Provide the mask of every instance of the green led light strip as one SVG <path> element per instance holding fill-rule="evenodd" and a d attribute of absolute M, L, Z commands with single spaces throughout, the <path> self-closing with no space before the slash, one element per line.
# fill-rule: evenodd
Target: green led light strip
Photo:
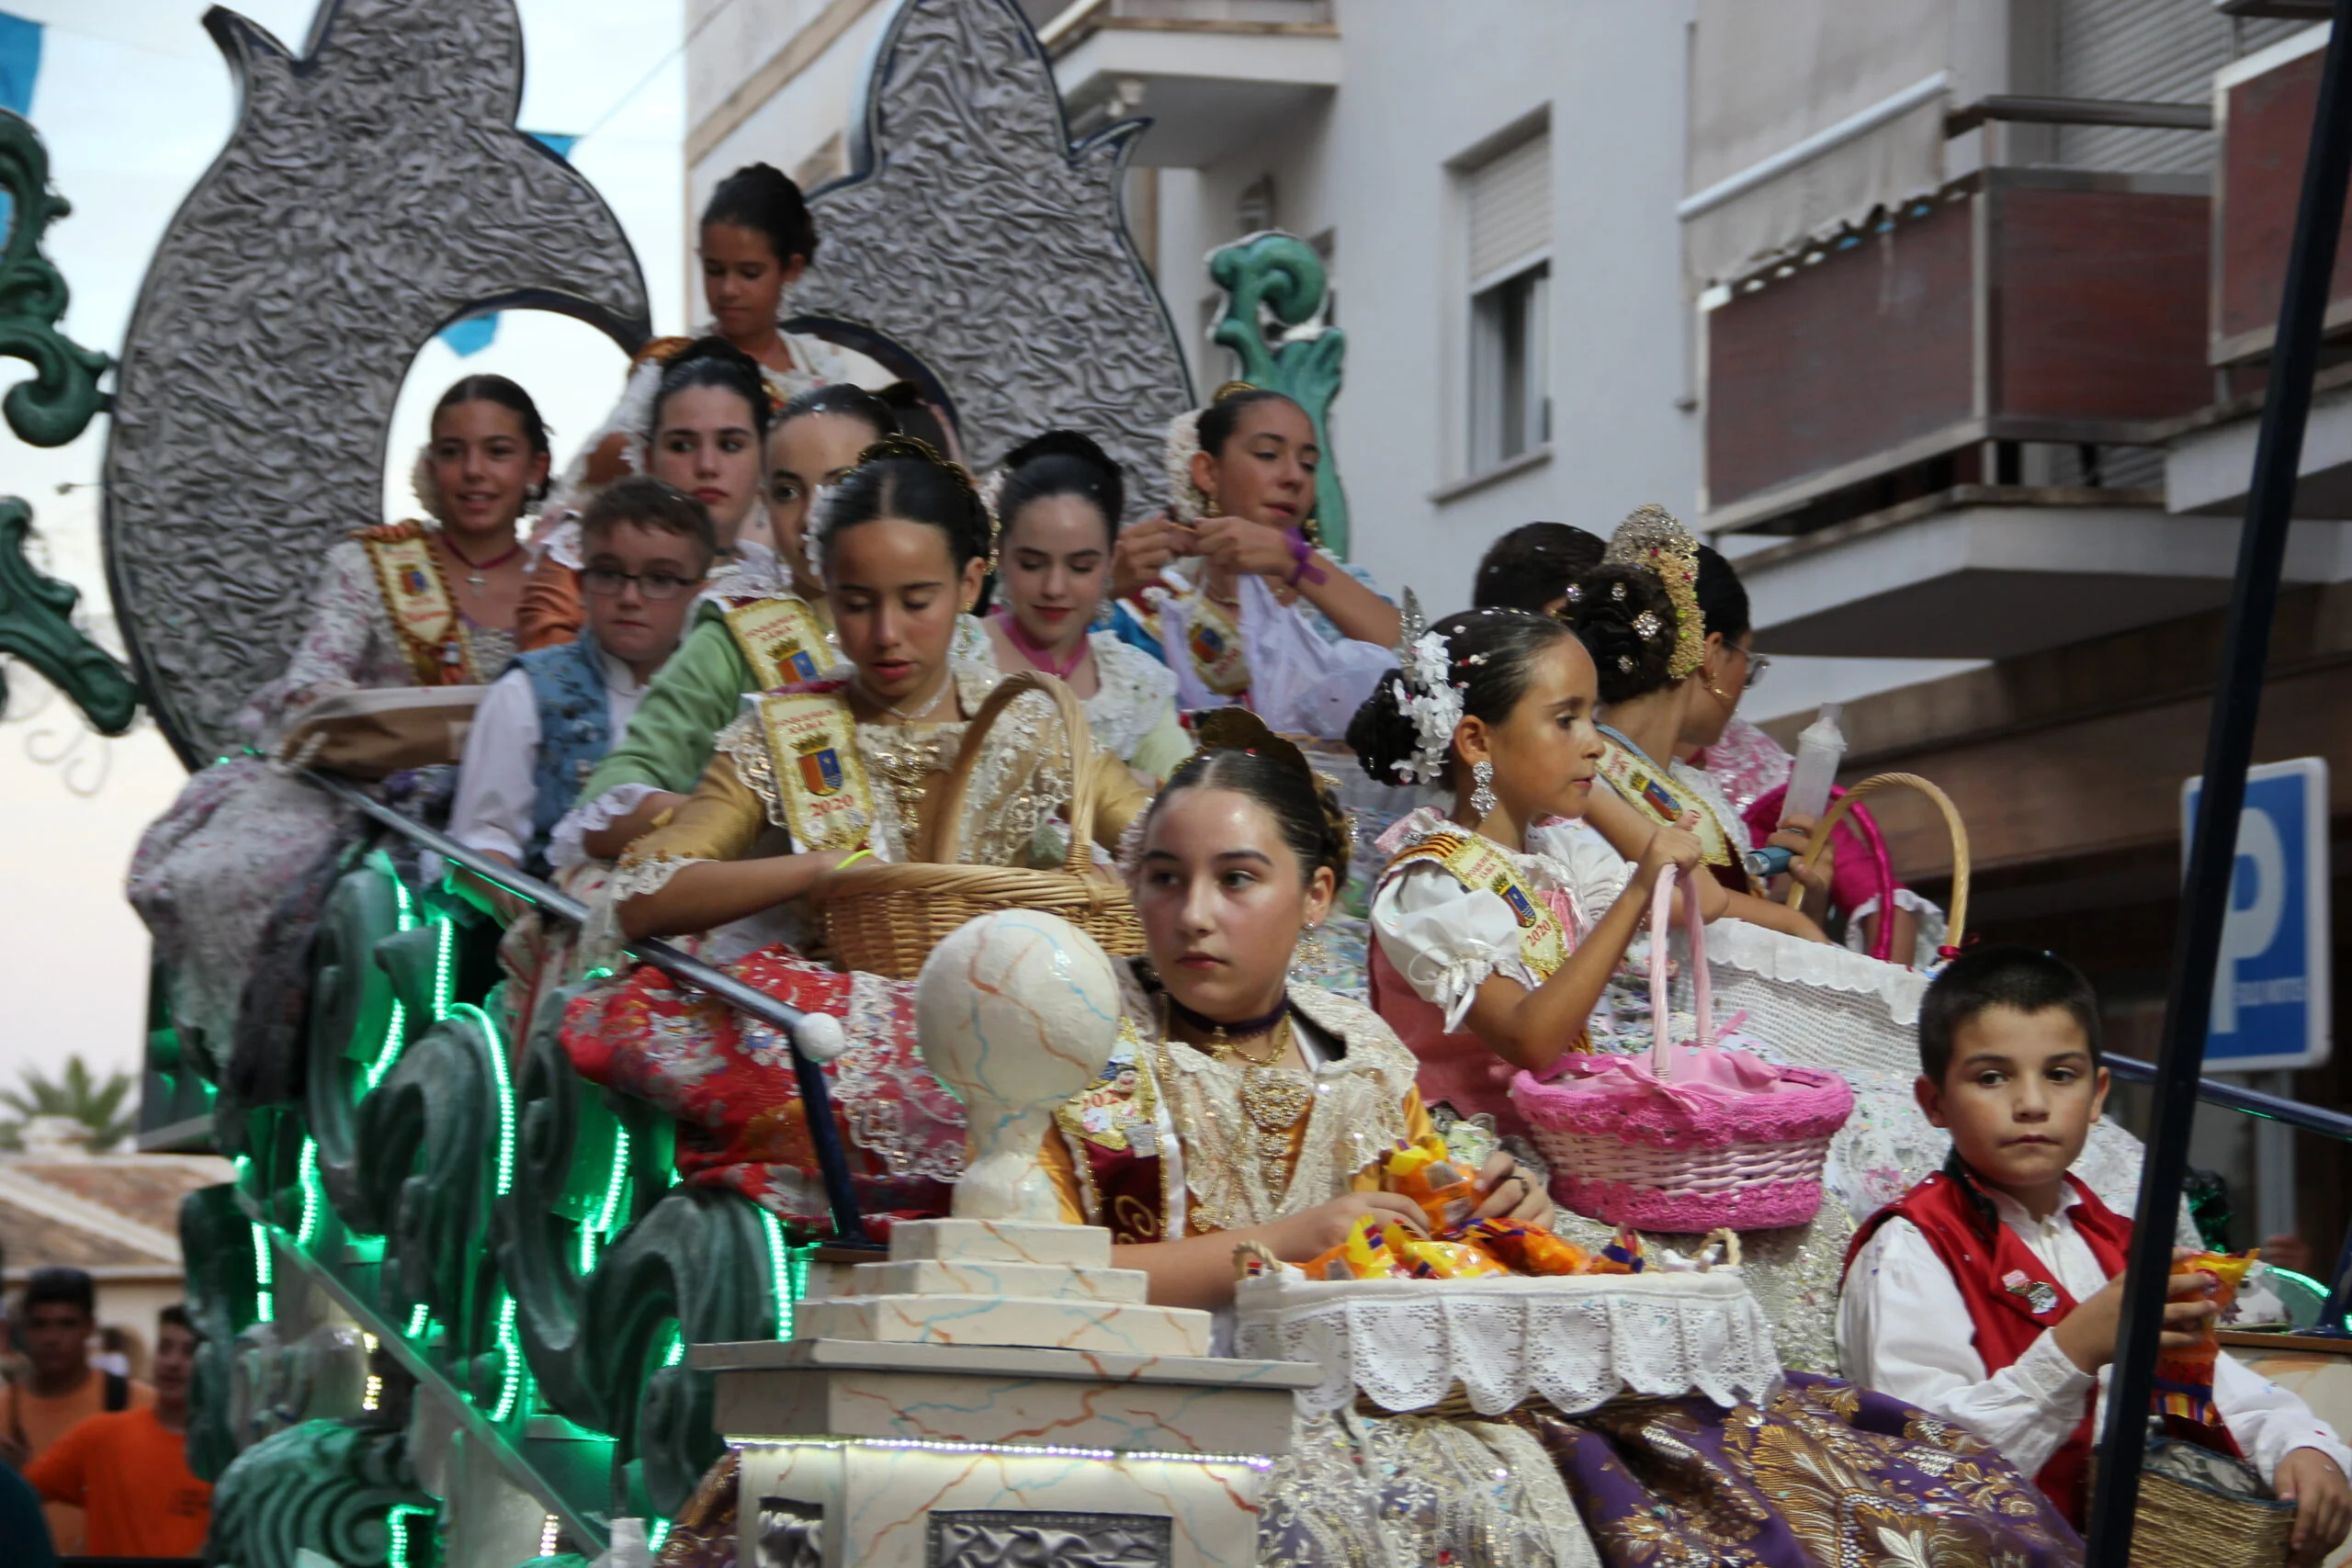
<path fill-rule="evenodd" d="M 464 1014 L 475 1021 L 486 1039 L 498 1095 L 500 1125 L 495 1196 L 505 1197 L 511 1190 L 514 1158 L 515 1120 L 513 1089 L 504 1044 L 495 1023 L 481 1009 L 471 1004 L 458 1004 L 443 1010 L 443 1016 Z"/>
<path fill-rule="evenodd" d="M 273 1277 L 273 1262 L 266 1228 L 261 1223 L 252 1223 L 250 1226 L 254 1254 L 256 1288 L 255 1298 L 255 1322 L 260 1323 L 274 1322 Z"/>
<path fill-rule="evenodd" d="M 296 1236 L 298 1243 L 307 1247 L 316 1237 L 321 1209 L 316 1140 L 305 1138 L 298 1165 L 298 1181 L 302 1196 L 302 1211 Z"/>
<path fill-rule="evenodd" d="M 791 1339 L 797 1292 L 794 1290 L 793 1269 L 794 1260 L 785 1239 L 780 1224 L 773 1213 L 763 1206 L 759 1212 L 768 1248 L 772 1294 L 775 1309 L 775 1338 L 780 1341 Z"/>
<path fill-rule="evenodd" d="M 609 1238 L 614 1232 L 626 1185 L 631 1141 L 626 1128 L 616 1129 L 615 1146 L 605 1195 L 600 1211 L 593 1221 L 583 1221 L 580 1226 L 579 1272 L 582 1279 L 594 1270 L 601 1237 Z"/>
<path fill-rule="evenodd" d="M 407 1522 L 410 1517 L 422 1516 L 430 1517 L 435 1510 L 418 1506 L 401 1504 L 392 1506 L 386 1515 L 388 1568 L 409 1568 L 409 1544 Z"/>
<path fill-rule="evenodd" d="M 504 1423 L 513 1414 L 521 1396 L 525 1362 L 515 1326 L 516 1304 L 511 1293 L 503 1293 L 496 1336 L 503 1365 L 501 1392 L 490 1418 L 495 1423 Z"/>

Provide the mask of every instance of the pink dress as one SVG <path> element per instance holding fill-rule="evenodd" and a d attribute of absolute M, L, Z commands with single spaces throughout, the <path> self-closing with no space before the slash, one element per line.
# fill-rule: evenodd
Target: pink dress
<path fill-rule="evenodd" d="M 1371 1004 L 1420 1061 L 1416 1083 L 1433 1115 L 1443 1106 L 1464 1120 L 1487 1116 L 1498 1134 L 1524 1136 L 1525 1125 L 1508 1096 L 1515 1069 L 1461 1022 L 1479 985 L 1498 974 L 1532 988 L 1543 983 L 1590 928 L 1592 913 L 1612 902 L 1628 868 L 1601 844 L 1575 829 L 1539 829 L 1540 852 L 1521 855 L 1472 835 L 1426 807 L 1399 820 L 1379 841 L 1390 860 L 1372 903 L 1369 967 Z M 1592 1049 L 1595 1035 L 1607 1043 L 1613 1024 L 1604 1002 L 1575 1049 Z"/>

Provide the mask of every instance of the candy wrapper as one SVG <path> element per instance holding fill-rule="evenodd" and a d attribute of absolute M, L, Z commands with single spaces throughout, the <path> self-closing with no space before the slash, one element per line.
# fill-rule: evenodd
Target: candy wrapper
<path fill-rule="evenodd" d="M 1414 1277 L 1410 1263 L 1394 1252 L 1376 1215 L 1366 1213 L 1355 1222 L 1344 1242 L 1302 1265 L 1308 1279 L 1321 1280 Z M 1409 1235 L 1402 1227 L 1391 1226 L 1388 1231 L 1396 1235 Z"/>
<path fill-rule="evenodd" d="M 2213 1330 L 2219 1315 L 2203 1323 L 2197 1342 L 2178 1350 L 2160 1350 L 2156 1367 L 2154 1405 L 2171 1435 L 2234 1455 L 2239 1452 L 2213 1404 L 2212 1383 L 2219 1346 Z M 2212 1297 L 2221 1314 L 2226 1314 L 2245 1274 L 2257 1259 L 2257 1252 L 2250 1251 L 2242 1257 L 2207 1252 L 2175 1260 L 2171 1274 L 2203 1273 L 2216 1281 Z"/>
<path fill-rule="evenodd" d="M 1460 1241 L 1434 1240 L 1416 1237 L 1401 1224 L 1391 1224 L 1385 1233 L 1389 1253 L 1408 1263 L 1413 1277 L 1424 1279 L 1468 1279 L 1509 1276 L 1512 1271 L 1478 1246 Z"/>
<path fill-rule="evenodd" d="M 1481 1200 L 1476 1186 L 1476 1170 L 1457 1162 L 1439 1137 L 1425 1137 L 1391 1154 L 1384 1164 L 1385 1187 L 1388 1190 L 1408 1198 L 1422 1209 L 1434 1235 L 1453 1235 L 1468 1224 Z"/>
<path fill-rule="evenodd" d="M 1568 1276 L 1590 1272 L 1594 1256 L 1582 1247 L 1534 1224 L 1492 1217 L 1474 1224 L 1464 1237 L 1517 1273 L 1533 1276 Z"/>
<path fill-rule="evenodd" d="M 1634 1274 L 1642 1272 L 1648 1267 L 1644 1246 L 1638 1235 L 1629 1227 L 1621 1225 L 1617 1228 L 1614 1238 L 1584 1272 L 1594 1274 Z"/>

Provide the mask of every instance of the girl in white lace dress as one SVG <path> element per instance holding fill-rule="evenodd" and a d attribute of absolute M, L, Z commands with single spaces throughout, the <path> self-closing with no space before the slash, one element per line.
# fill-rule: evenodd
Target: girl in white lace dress
<path fill-rule="evenodd" d="M 254 1023 L 300 1020 L 300 954 L 321 888 L 313 871 L 343 829 L 345 811 L 322 792 L 263 759 L 315 702 L 338 693 L 392 686 L 488 683 L 514 652 L 513 627 L 521 573 L 517 524 L 546 484 L 549 460 L 547 431 L 527 392 L 504 377 L 474 376 L 454 383 L 436 405 L 415 480 L 431 518 L 364 529 L 326 550 L 313 591 L 311 615 L 281 676 L 256 691 L 238 716 L 249 750 L 198 773 L 142 839 L 130 874 L 128 894 L 154 935 L 156 956 L 169 968 L 173 1025 L 195 1061 L 225 1070 L 244 991 L 274 914 L 294 898 L 267 950 L 290 959 L 271 995 L 254 996 Z"/>
<path fill-rule="evenodd" d="M 1091 439 L 1073 431 L 1049 431 L 1013 449 L 1001 470 L 995 505 L 998 606 L 986 620 L 994 660 L 1007 673 L 1035 668 L 1065 681 L 1083 703 L 1094 739 L 1152 784 L 1165 777 L 1192 749 L 1175 708 L 1176 679 L 1172 672 L 1108 630 L 1091 630 L 1109 587 L 1110 567 L 1124 502 L 1124 483 L 1117 465 Z"/>

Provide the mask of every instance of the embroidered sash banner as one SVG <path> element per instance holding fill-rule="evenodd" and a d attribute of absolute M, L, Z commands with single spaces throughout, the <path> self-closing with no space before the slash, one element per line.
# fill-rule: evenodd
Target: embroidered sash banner
<path fill-rule="evenodd" d="M 758 699 L 758 709 L 794 846 L 801 851 L 854 849 L 864 843 L 875 816 L 871 784 L 855 745 L 855 723 L 844 700 L 834 693 L 770 694 Z"/>
<path fill-rule="evenodd" d="M 1204 592 L 1197 592 L 1191 599 L 1186 652 L 1204 684 L 1220 695 L 1238 696 L 1249 690 L 1250 674 L 1238 622 Z"/>
<path fill-rule="evenodd" d="M 835 661 L 833 654 L 809 607 L 797 597 L 779 595 L 744 601 L 726 601 L 724 614 L 728 626 L 752 668 L 757 689 L 765 690 L 815 681 Z"/>
<path fill-rule="evenodd" d="M 415 679 L 423 685 L 458 685 L 477 683 L 460 619 L 427 537 L 417 532 L 392 537 L 363 536 L 361 540 L 373 564 L 390 619 L 401 638 Z"/>
<path fill-rule="evenodd" d="M 1696 830 L 1706 863 L 1734 870 L 1752 885 L 1754 880 L 1735 855 L 1726 830 L 1704 800 L 1658 773 L 1644 757 L 1605 737 L 1599 772 L 1619 795 L 1645 817 L 1660 826 L 1673 826 L 1686 810 L 1698 813 Z"/>
<path fill-rule="evenodd" d="M 1548 979 L 1565 961 L 1569 950 L 1565 928 L 1547 902 L 1529 889 L 1499 846 L 1478 835 L 1440 832 L 1430 835 L 1400 852 L 1390 863 L 1390 869 L 1412 861 L 1426 860 L 1440 863 L 1465 887 L 1493 893 L 1510 908 L 1521 926 L 1521 957 L 1539 980 Z"/>

